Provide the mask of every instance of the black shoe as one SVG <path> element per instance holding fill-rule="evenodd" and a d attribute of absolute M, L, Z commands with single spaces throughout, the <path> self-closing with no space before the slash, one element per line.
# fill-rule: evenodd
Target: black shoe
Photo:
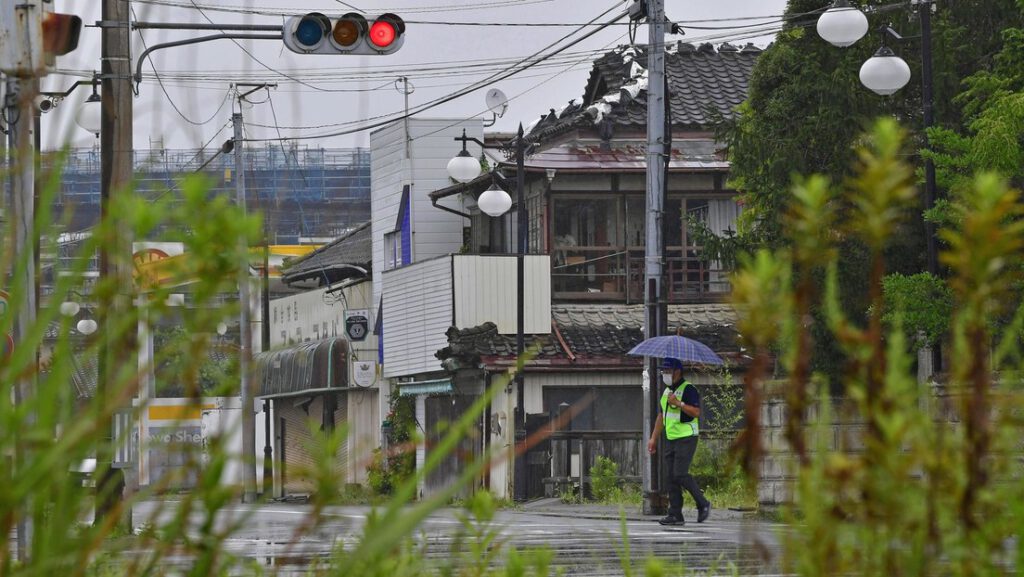
<path fill-rule="evenodd" d="M 698 509 L 698 515 L 697 522 L 702 523 L 709 517 L 711 510 L 711 504 L 707 503 L 704 507 Z"/>
<path fill-rule="evenodd" d="M 674 525 L 684 525 L 685 523 L 684 519 L 671 514 L 659 520 L 659 524 L 667 526 Z"/>

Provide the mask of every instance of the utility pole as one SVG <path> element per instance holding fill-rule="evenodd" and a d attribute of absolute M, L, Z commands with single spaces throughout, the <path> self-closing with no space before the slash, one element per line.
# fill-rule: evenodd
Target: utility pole
<path fill-rule="evenodd" d="M 666 187 L 665 106 L 665 56 L 664 43 L 665 29 L 663 0 L 647 0 L 647 18 L 649 26 L 648 66 L 647 133 L 645 270 L 645 311 L 644 338 L 650 338 L 664 334 L 665 309 L 663 279 L 663 238 L 662 234 L 663 208 Z M 659 403 L 659 371 L 656 358 L 647 357 L 645 361 L 643 389 L 644 403 L 644 439 L 650 438 Z M 657 514 L 660 508 L 660 469 L 657 458 L 653 458 L 645 451 L 642 478 L 644 497 L 643 514 Z"/>
<path fill-rule="evenodd" d="M 5 108 L 10 140 L 9 147 L 11 155 L 11 201 L 12 209 L 10 215 L 14 222 L 14 278 L 18 278 L 19 267 L 22 281 L 20 290 L 13 290 L 9 309 L 14 312 L 12 338 L 17 347 L 34 346 L 30 339 L 30 332 L 36 321 L 35 249 L 36 245 L 34 189 L 35 173 L 33 98 L 32 87 L 36 85 L 32 79 L 8 77 Z M 27 515 L 30 504 L 25 503 L 26 511 L 19 518 L 16 529 L 18 559 L 24 561 L 28 556 L 32 529 Z M 21 405 L 34 395 L 35 381 L 34 371 L 25 371 L 14 387 L 15 404 Z M 27 457 L 21 443 L 17 443 L 15 457 L 15 467 L 23 466 Z"/>
<path fill-rule="evenodd" d="M 242 426 L 243 503 L 252 503 L 256 501 L 255 430 L 254 393 L 251 380 L 252 348 L 252 339 L 249 262 L 247 239 L 241 234 L 238 240 L 240 259 L 238 277 L 238 295 L 240 310 L 240 342 L 239 347 Z M 234 152 L 235 158 L 236 203 L 243 216 L 246 212 L 246 192 L 243 153 L 243 131 L 241 105 L 239 111 L 232 114 Z M 239 95 L 239 103 L 245 98 Z"/>
<path fill-rule="evenodd" d="M 132 277 L 127 266 L 127 256 L 132 252 L 131 230 L 122 222 L 116 222 L 116 238 L 99 243 L 99 262 L 101 279 L 114 279 L 118 289 L 112 299 L 99 298 L 99 314 L 102 333 L 99 344 L 97 394 L 110 418 L 103 425 L 105 429 L 97 453 L 97 473 L 102 476 L 96 487 L 97 495 L 95 522 L 102 523 L 107 514 L 122 503 L 125 484 L 124 469 L 114 469 L 114 417 L 117 407 L 109 405 L 126 396 L 120 391 L 110 389 L 115 381 L 115 367 L 137 366 L 131 361 L 136 340 L 132 334 L 114 335 L 112 319 L 122 318 L 130 312 L 134 290 Z M 133 164 L 133 137 L 132 133 L 133 97 L 131 86 L 129 3 L 122 0 L 103 0 L 101 16 L 101 103 L 102 107 L 100 140 L 101 156 L 101 220 L 111 222 L 111 207 L 116 195 L 129 193 Z"/>

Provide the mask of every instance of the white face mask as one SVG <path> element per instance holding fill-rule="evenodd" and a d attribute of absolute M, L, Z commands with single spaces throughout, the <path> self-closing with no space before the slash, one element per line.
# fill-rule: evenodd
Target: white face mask
<path fill-rule="evenodd" d="M 673 380 L 672 373 L 669 373 L 665 372 L 667 373 L 662 373 L 662 379 L 664 384 L 669 386 L 673 384 Z"/>

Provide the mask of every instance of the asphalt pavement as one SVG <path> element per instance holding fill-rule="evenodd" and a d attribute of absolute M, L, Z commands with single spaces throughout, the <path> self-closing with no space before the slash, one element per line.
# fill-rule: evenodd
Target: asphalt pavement
<path fill-rule="evenodd" d="M 553 567 L 568 576 L 624 575 L 623 562 L 626 554 L 632 567 L 642 567 L 647 559 L 653 557 L 704 575 L 779 575 L 779 535 L 786 527 L 756 519 L 739 512 L 714 509 L 708 522 L 696 524 L 696 511 L 685 512 L 690 519 L 685 526 L 662 527 L 655 516 L 643 516 L 640 511 L 593 504 L 567 504 L 555 499 L 543 499 L 498 512 L 492 522 L 507 546 L 523 550 L 543 548 L 553 552 Z M 311 510 L 307 504 L 271 503 L 256 505 L 232 505 L 221 510 L 218 522 L 224 526 L 245 520 L 223 545 L 225 552 L 265 566 L 273 575 L 307 575 L 310 565 L 327 558 L 335 548 L 355 545 L 371 508 L 364 506 L 329 507 L 322 513 L 324 522 L 314 531 L 295 537 Z M 437 511 L 421 523 L 412 537 L 427 557 L 445 563 L 458 556 L 458 548 L 467 546 L 456 537 L 464 525 L 459 517 L 462 511 L 454 508 Z M 167 512 L 160 512 L 159 501 L 140 503 L 134 509 L 135 524 L 160 524 Z M 187 567 L 189 559 L 168 560 Z"/>

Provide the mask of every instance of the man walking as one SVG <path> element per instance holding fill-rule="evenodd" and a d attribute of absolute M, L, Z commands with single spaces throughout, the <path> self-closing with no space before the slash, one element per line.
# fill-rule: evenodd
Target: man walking
<path fill-rule="evenodd" d="M 698 389 L 683 378 L 682 363 L 675 359 L 665 358 L 663 365 L 663 381 L 665 386 L 660 403 L 660 411 L 648 442 L 648 452 L 654 454 L 657 449 L 657 440 L 664 429 L 665 439 L 664 465 L 668 473 L 670 505 L 668 515 L 658 522 L 663 525 L 680 525 L 685 523 L 682 512 L 683 488 L 689 493 L 696 503 L 698 512 L 697 523 L 707 520 L 712 506 L 688 471 L 696 450 L 698 441 L 700 408 L 700 397 Z"/>

